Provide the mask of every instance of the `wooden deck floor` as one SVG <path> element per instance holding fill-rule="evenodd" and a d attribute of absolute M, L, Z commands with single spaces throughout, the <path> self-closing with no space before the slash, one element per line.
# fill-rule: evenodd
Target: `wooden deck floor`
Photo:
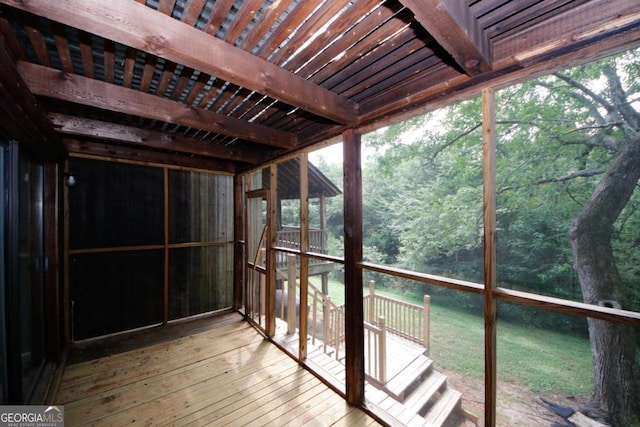
<path fill-rule="evenodd" d="M 57 394 L 56 403 L 65 405 L 65 420 L 68 426 L 95 425 L 151 425 L 282 426 L 287 425 L 304 426 L 362 426 L 379 425 L 375 420 L 359 409 L 349 405 L 339 396 L 261 335 L 234 313 L 184 324 L 165 327 L 112 340 L 98 346 L 85 346 L 71 355 Z"/>

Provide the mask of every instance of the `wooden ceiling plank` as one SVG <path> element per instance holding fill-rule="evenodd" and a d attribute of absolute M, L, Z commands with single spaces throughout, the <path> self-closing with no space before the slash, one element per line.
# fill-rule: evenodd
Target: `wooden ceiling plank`
<path fill-rule="evenodd" d="M 189 0 L 185 6 L 182 18 L 183 22 L 193 27 L 197 22 L 202 12 L 202 10 L 207 0 Z"/>
<path fill-rule="evenodd" d="M 46 66 L 51 66 L 50 60 L 44 37 L 38 29 L 38 25 L 35 21 L 36 18 L 28 15 L 25 19 L 25 30 L 40 64 Z"/>
<path fill-rule="evenodd" d="M 424 43 L 418 40 L 412 40 L 402 46 L 402 50 L 398 50 L 372 63 L 368 66 L 333 88 L 336 91 L 350 97 L 360 93 L 374 86 L 380 82 L 397 78 L 397 72 L 406 77 L 407 70 L 414 65 L 420 63 L 424 63 L 423 69 L 426 69 L 439 60 L 429 48 L 425 47 Z"/>
<path fill-rule="evenodd" d="M 350 0 L 338 0 L 326 2 L 310 16 L 306 20 L 289 40 L 286 45 L 272 56 L 269 61 L 282 66 L 283 63 L 290 62 L 294 54 L 306 43 L 310 36 L 318 33 L 331 20 L 340 13 L 342 9 L 349 5 Z M 315 53 L 325 46 L 316 39 L 306 47 L 305 51 Z M 332 31 L 325 31 L 317 37 L 319 38 L 337 35 Z M 337 19 L 332 23 L 341 22 L 345 25 L 349 23 L 348 19 Z M 295 70 L 287 64 L 287 69 L 294 71 Z M 298 56 L 302 53 L 298 51 Z"/>
<path fill-rule="evenodd" d="M 207 105 L 219 96 L 220 92 L 225 84 L 225 82 L 217 78 L 213 83 L 211 88 L 202 98 L 199 102 L 198 105 L 199 108 L 208 109 Z"/>
<path fill-rule="evenodd" d="M 10 24 L 6 18 L 2 17 L 0 20 L 0 34 L 4 35 L 5 42 L 10 49 L 15 59 L 22 60 L 26 58 L 26 56 L 20 43 L 14 35 L 13 31 Z"/>
<path fill-rule="evenodd" d="M 169 85 L 174 77 L 175 70 L 177 66 L 174 62 L 167 62 L 164 66 L 161 77 L 156 88 L 155 93 L 158 96 L 163 97 Z"/>
<path fill-rule="evenodd" d="M 373 13 L 369 13 L 373 8 L 380 5 L 379 0 L 360 0 L 352 3 L 349 8 L 342 13 L 339 18 L 335 20 L 329 28 L 317 37 L 307 50 L 287 63 L 287 69 L 294 70 L 298 74 L 305 77 L 313 74 L 329 62 L 378 26 L 385 18 L 393 15 L 391 7 L 377 7 Z M 358 22 L 361 17 L 366 15 L 367 17 Z M 303 67 L 308 71 L 302 73 Z"/>
<path fill-rule="evenodd" d="M 240 48 L 248 51 L 252 51 L 269 30 L 274 26 L 279 18 L 286 10 L 290 3 L 283 0 L 278 1 L 274 1 L 263 14 L 256 24 L 250 29 L 247 35 L 240 45 Z"/>
<path fill-rule="evenodd" d="M 67 135 L 73 135 L 135 144 L 142 147 L 152 148 L 224 159 L 249 163 L 257 163 L 262 157 L 250 151 L 241 152 L 232 148 L 208 143 L 195 139 L 187 138 L 180 135 L 147 130 L 131 126 L 120 125 L 107 122 L 54 113 L 50 113 L 48 116 L 58 132 Z"/>
<path fill-rule="evenodd" d="M 318 83 L 317 74 L 324 69 L 338 70 L 343 67 L 336 66 L 334 59 L 340 55 L 340 59 L 353 56 L 348 53 L 355 45 L 358 52 L 368 52 L 372 49 L 380 45 L 382 41 L 387 39 L 407 25 L 402 19 L 393 19 L 403 7 L 398 3 L 393 2 L 387 7 L 381 7 L 369 15 L 349 31 L 349 37 L 343 37 L 319 55 L 305 65 L 299 72 L 300 75 L 305 75 L 313 76 L 312 80 Z M 404 9 L 406 15 L 411 15 L 408 10 Z"/>
<path fill-rule="evenodd" d="M 533 11 L 529 9 L 516 11 L 507 19 L 500 20 L 496 19 L 491 23 L 489 22 L 485 23 L 484 19 L 481 20 L 483 27 L 486 28 L 487 36 L 491 39 L 498 37 L 502 38 L 507 37 L 511 34 L 521 31 L 525 25 L 529 27 L 533 26 L 538 23 L 548 19 L 547 13 L 555 11 L 562 7 L 572 8 L 580 5 L 580 4 L 591 0 L 549 0 L 539 3 L 537 2 Z"/>
<path fill-rule="evenodd" d="M 198 96 L 199 96 L 211 77 L 204 73 L 200 73 L 197 78 L 196 82 L 190 91 L 184 102 L 189 105 L 193 104 Z"/>
<path fill-rule="evenodd" d="M 93 142 L 71 138 L 65 138 L 64 143 L 69 152 L 82 156 L 87 156 L 116 159 L 120 159 L 130 162 L 135 161 L 148 164 L 157 164 L 217 171 L 230 173 L 234 173 L 239 165 L 227 161 L 223 161 L 215 159 L 191 157 L 175 154 L 159 152 L 127 146 L 121 146 L 108 143 Z"/>
<path fill-rule="evenodd" d="M 298 2 L 294 8 L 276 28 L 274 29 L 269 37 L 256 52 L 256 55 L 264 59 L 270 58 L 272 54 L 291 34 L 295 30 L 301 25 L 321 2 L 321 0 L 309 0 L 311 1 Z"/>
<path fill-rule="evenodd" d="M 51 2 L 47 0 L 31 0 L 27 2 L 16 0 L 0 0 L 1 3 L 10 5 L 86 31 L 92 31 L 101 36 L 184 65 L 261 93 L 312 113 L 342 123 L 355 123 L 357 116 L 357 106 L 342 97 L 238 48 L 140 4 L 129 0 L 111 0 L 107 2 L 96 0 L 69 0 L 62 2 Z"/>
<path fill-rule="evenodd" d="M 68 73 L 73 73 L 73 64 L 72 62 L 64 26 L 57 23 L 52 23 L 52 31 L 54 40 L 62 67 L 63 70 Z"/>
<path fill-rule="evenodd" d="M 525 60 L 573 45 L 577 42 L 583 43 L 592 37 L 600 36 L 607 31 L 612 31 L 618 26 L 638 25 L 640 21 L 640 3 L 636 0 L 616 0 L 616 7 L 611 7 L 611 0 L 591 0 L 591 1 L 566 11 L 549 19 L 542 25 L 536 25 L 512 36 L 495 42 L 494 46 L 495 62 L 507 63 Z M 594 13 L 595 9 L 599 13 Z"/>
<path fill-rule="evenodd" d="M 492 47 L 488 38 L 470 9 L 466 0 L 399 0 L 413 12 L 416 19 L 430 34 L 454 59 L 458 64 L 471 77 L 491 70 L 493 60 Z"/>
<path fill-rule="evenodd" d="M 145 93 L 149 93 L 151 83 L 153 79 L 155 70 L 156 61 L 156 57 L 152 55 L 146 55 L 146 58 L 142 78 L 141 82 L 140 91 Z"/>
<path fill-rule="evenodd" d="M 333 66 L 343 68 L 348 66 L 350 73 L 348 76 L 343 73 L 334 73 L 329 69 L 322 70 L 314 76 L 314 80 L 321 81 L 324 86 L 329 88 L 333 91 L 340 93 L 342 89 L 337 88 L 337 86 L 356 75 L 383 58 L 394 53 L 389 53 L 389 47 L 394 47 L 393 51 L 398 51 L 403 52 L 408 49 L 408 53 L 425 45 L 422 40 L 416 40 L 414 31 L 407 27 L 404 30 L 396 34 L 395 37 L 385 40 L 384 46 L 377 46 L 363 55 L 356 54 L 355 58 L 348 52 L 343 59 Z"/>
<path fill-rule="evenodd" d="M 236 14 L 233 21 L 225 35 L 224 40 L 230 44 L 235 45 L 241 35 L 249 26 L 253 18 L 258 12 L 263 4 L 263 0 L 245 0 Z"/>
<path fill-rule="evenodd" d="M 20 61 L 17 68 L 30 89 L 35 94 L 132 115 L 144 117 L 193 128 L 202 129 L 268 145 L 292 149 L 298 144 L 294 135 L 201 109 L 197 109 L 182 103 L 115 85 L 106 83 L 76 75 L 71 75 L 49 68 Z"/>
<path fill-rule="evenodd" d="M 175 4 L 175 0 L 159 0 L 159 2 L 158 11 L 163 14 L 168 16 L 172 16 L 173 11 Z"/>
<path fill-rule="evenodd" d="M 136 51 L 130 48 L 126 48 L 126 55 L 124 67 L 123 85 L 126 87 L 131 88 L 133 79 L 136 57 Z"/>
<path fill-rule="evenodd" d="M 178 101 L 188 84 L 190 83 L 194 70 L 190 68 L 183 68 L 181 75 L 178 80 L 176 85 L 171 94 L 170 99 Z"/>
<path fill-rule="evenodd" d="M 103 57 L 104 73 L 104 78 L 107 83 L 114 83 L 115 79 L 115 43 L 110 40 L 104 40 L 104 53 Z"/>
<path fill-rule="evenodd" d="M 215 36 L 225 19 L 235 0 L 221 0 L 216 2 L 208 23 L 205 28 L 205 32 L 210 35 Z"/>
<path fill-rule="evenodd" d="M 93 49 L 91 37 L 89 34 L 83 31 L 79 31 L 79 41 L 84 75 L 89 78 L 94 78 L 94 70 Z"/>

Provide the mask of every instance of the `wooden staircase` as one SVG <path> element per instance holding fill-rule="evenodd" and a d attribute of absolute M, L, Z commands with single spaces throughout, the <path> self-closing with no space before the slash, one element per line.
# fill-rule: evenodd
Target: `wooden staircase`
<path fill-rule="evenodd" d="M 461 405 L 461 393 L 447 386 L 446 376 L 433 369 L 433 361 L 424 354 L 420 354 L 404 369 L 391 378 L 384 386 L 376 385 L 371 381 L 367 381 L 365 391 L 367 400 L 376 405 L 404 425 L 409 426 L 422 426 L 437 427 L 445 425 L 452 414 L 465 415 Z M 345 379 L 345 369 L 344 364 L 324 352 L 320 346 L 310 345 L 307 362 L 316 370 L 327 376 L 333 377 L 338 381 L 344 383 Z"/>
<path fill-rule="evenodd" d="M 447 386 L 446 376 L 433 369 L 433 363 L 430 358 L 423 354 L 412 361 L 410 365 L 388 381 L 386 385 L 376 388 L 371 385 L 367 385 L 367 398 L 403 424 L 409 426 L 443 426 L 452 413 L 461 410 L 461 393 Z"/>

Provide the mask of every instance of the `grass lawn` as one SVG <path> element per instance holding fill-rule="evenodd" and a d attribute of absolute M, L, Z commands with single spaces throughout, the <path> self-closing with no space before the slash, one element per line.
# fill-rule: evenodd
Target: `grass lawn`
<path fill-rule="evenodd" d="M 527 319 L 523 319 L 523 325 L 499 320 L 497 334 L 498 338 L 498 380 L 521 385 L 536 393 L 567 396 L 588 397 L 593 389 L 591 350 L 588 339 L 554 331 L 526 326 Z M 431 314 L 431 357 L 439 368 L 482 380 L 484 373 L 484 322 L 482 318 L 450 307 L 438 305 L 436 301 L 432 301 Z M 342 283 L 334 280 L 329 280 L 329 291 L 333 302 L 340 304 L 344 302 L 344 288 Z M 397 294 L 381 289 L 375 289 L 378 294 L 421 305 L 422 301 L 408 295 Z M 364 288 L 364 295 L 368 294 L 368 288 Z M 312 284 L 320 281 L 311 278 Z"/>

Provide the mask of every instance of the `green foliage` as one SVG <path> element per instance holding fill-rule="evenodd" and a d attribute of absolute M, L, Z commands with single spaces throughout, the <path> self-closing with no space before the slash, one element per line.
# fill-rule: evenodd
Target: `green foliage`
<path fill-rule="evenodd" d="M 640 109 L 640 54 L 635 50 L 617 56 L 503 89 L 496 93 L 497 117 L 497 200 L 498 278 L 500 286 L 575 300 L 583 300 L 568 241 L 569 225 L 589 199 L 606 168 L 624 144 L 637 143 L 630 140 L 622 117 L 614 117 L 614 110 L 604 106 L 617 102 L 604 72 L 616 70 L 630 103 L 636 111 Z M 365 165 L 363 173 L 363 215 L 366 258 L 370 261 L 449 277 L 482 282 L 483 257 L 481 100 L 475 99 L 397 124 L 365 136 L 366 148 L 377 152 Z M 637 190 L 615 225 L 613 245 L 618 267 L 628 294 L 628 307 L 640 311 L 640 198 Z M 533 318 L 537 325 L 585 333 L 583 323 L 549 315 L 543 319 Z M 475 312 L 478 308 L 463 295 L 452 293 L 464 305 Z M 382 279 L 385 285 L 410 289 L 403 281 Z M 504 313 L 514 319 L 526 314 L 516 306 Z M 429 289 L 436 293 L 445 291 Z"/>

